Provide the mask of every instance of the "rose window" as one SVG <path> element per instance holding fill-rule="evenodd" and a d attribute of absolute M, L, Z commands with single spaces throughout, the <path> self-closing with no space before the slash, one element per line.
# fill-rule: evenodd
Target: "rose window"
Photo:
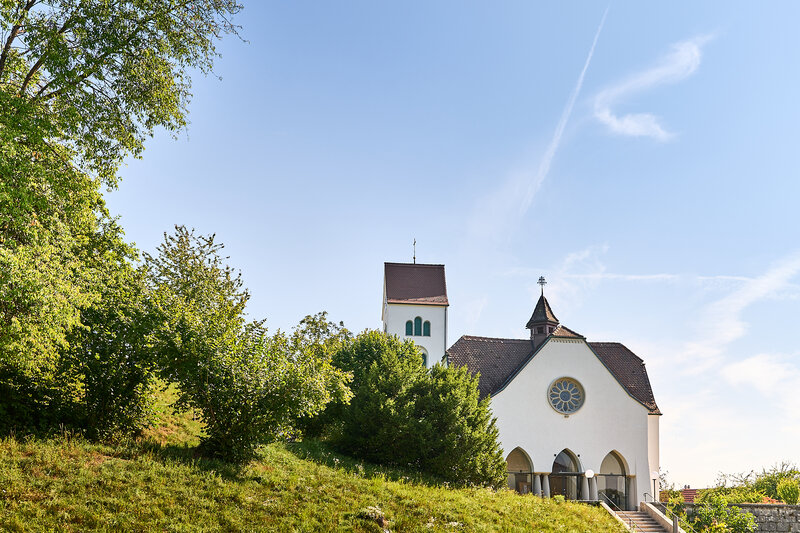
<path fill-rule="evenodd" d="M 563 414 L 570 414 L 575 412 L 582 406 L 584 399 L 584 393 L 582 387 L 576 380 L 569 378 L 559 378 L 552 383 L 549 389 L 548 398 L 551 405 L 555 410 Z"/>

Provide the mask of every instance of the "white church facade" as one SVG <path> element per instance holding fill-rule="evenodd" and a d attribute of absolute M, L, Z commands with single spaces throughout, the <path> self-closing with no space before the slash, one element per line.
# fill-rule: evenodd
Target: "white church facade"
<path fill-rule="evenodd" d="M 549 496 L 560 494 L 569 499 L 600 500 L 622 509 L 635 509 L 641 500 L 650 500 L 658 491 L 660 410 L 656 404 L 644 362 L 624 345 L 614 342 L 590 342 L 583 336 L 560 324 L 543 293 L 526 325 L 530 332 L 530 338 L 515 340 L 464 335 L 445 351 L 447 298 L 443 266 L 387 263 L 385 267 L 383 320 L 385 332 L 410 339 L 424 348 L 427 355 L 426 364 L 431 366 L 443 358 L 447 364 L 465 366 L 473 373 L 480 373 L 479 385 L 482 398 L 489 395 L 507 462 L 509 487 L 520 492 Z M 418 302 L 429 300 L 438 304 L 405 303 L 409 298 L 391 298 L 386 295 L 411 297 Z M 422 322 L 421 336 L 414 335 L 417 316 Z M 423 329 L 426 321 L 430 323 L 430 330 Z"/>

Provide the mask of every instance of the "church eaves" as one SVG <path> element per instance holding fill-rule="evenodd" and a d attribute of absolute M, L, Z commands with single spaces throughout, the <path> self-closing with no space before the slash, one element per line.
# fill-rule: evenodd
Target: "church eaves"
<path fill-rule="evenodd" d="M 538 350 L 532 349 L 530 340 L 496 338 L 469 336 L 463 336 L 446 351 L 449 364 L 457 366 L 466 366 L 472 374 L 480 374 L 479 389 L 481 397 L 491 396 L 502 390 L 535 355 Z M 660 415 L 661 413 L 655 401 L 648 375 L 643 360 L 637 356 L 621 343 L 611 342 L 588 342 L 586 343 L 623 388 L 631 397 L 647 408 L 650 414 Z M 559 326 L 550 336 L 584 339 L 585 338 L 563 326 Z"/>

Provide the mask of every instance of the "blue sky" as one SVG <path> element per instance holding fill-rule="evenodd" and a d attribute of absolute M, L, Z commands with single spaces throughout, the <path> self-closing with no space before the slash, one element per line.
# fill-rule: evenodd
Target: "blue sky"
<path fill-rule="evenodd" d="M 796 30 L 800 5 L 793 3 L 674 2 L 667 4 L 628 2 L 441 2 L 246 2 L 238 21 L 247 42 L 226 38 L 213 77 L 195 77 L 189 129 L 176 140 L 160 132 L 149 143 L 143 159 L 128 161 L 120 188 L 107 196 L 112 212 L 119 214 L 129 239 L 149 252 L 176 223 L 217 235 L 253 294 L 248 312 L 274 329 L 289 329 L 305 315 L 324 310 L 354 331 L 379 327 L 383 261 L 410 261 L 415 238 L 418 262 L 445 263 L 450 301 L 450 344 L 463 334 L 525 338 L 541 275 L 548 279 L 546 294 L 560 321 L 593 341 L 622 341 L 645 360 L 661 411 L 661 462 L 673 483 L 698 487 L 713 483 L 718 472 L 742 472 L 800 458 L 800 356 L 794 333 L 800 310 L 800 244 L 798 240 L 800 35 Z"/>

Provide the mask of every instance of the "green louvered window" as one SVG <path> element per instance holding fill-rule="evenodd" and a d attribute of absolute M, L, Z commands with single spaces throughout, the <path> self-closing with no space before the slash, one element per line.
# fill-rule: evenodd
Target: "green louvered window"
<path fill-rule="evenodd" d="M 413 324 L 411 320 L 410 320 L 406 322 L 405 331 L 406 336 L 412 336 L 413 334 Z"/>
<path fill-rule="evenodd" d="M 414 335 L 417 336 L 421 336 L 422 334 L 422 320 L 419 316 L 414 319 Z"/>
<path fill-rule="evenodd" d="M 425 321 L 423 325 L 423 336 L 428 336 L 428 338 L 431 334 L 430 329 L 430 323 L 429 321 Z"/>

